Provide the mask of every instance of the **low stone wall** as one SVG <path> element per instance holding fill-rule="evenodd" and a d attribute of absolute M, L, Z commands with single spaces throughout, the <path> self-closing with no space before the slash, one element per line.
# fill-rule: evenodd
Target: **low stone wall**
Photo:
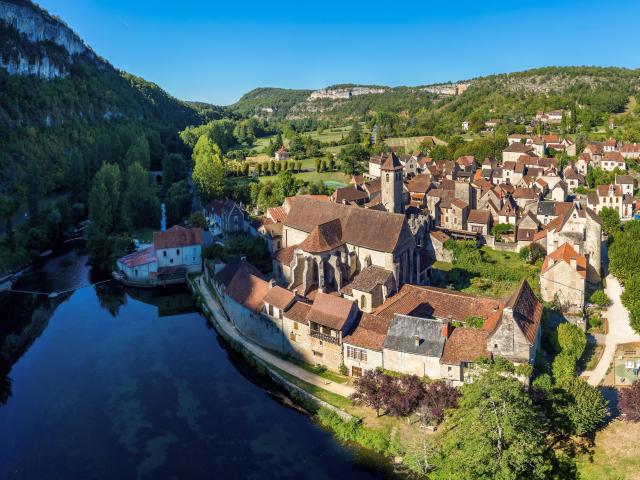
<path fill-rule="evenodd" d="M 198 305 L 207 318 L 210 323 L 216 330 L 233 348 L 244 356 L 249 362 L 258 366 L 276 383 L 282 387 L 291 395 L 293 399 L 300 401 L 305 404 L 310 404 L 317 408 L 326 408 L 335 412 L 343 421 L 349 421 L 357 418 L 315 396 L 298 386 L 290 382 L 272 368 L 271 365 L 255 355 L 250 351 L 241 343 L 237 341 L 227 334 L 224 328 L 220 327 L 218 320 L 205 303 L 193 282 L 189 281 L 188 283 L 197 300 Z M 225 310 L 226 315 L 231 313 Z"/>
<path fill-rule="evenodd" d="M 486 245 L 490 248 L 498 251 L 515 252 L 519 252 L 519 243 L 505 242 L 500 242 L 495 240 L 495 236 L 487 235 L 486 238 Z"/>

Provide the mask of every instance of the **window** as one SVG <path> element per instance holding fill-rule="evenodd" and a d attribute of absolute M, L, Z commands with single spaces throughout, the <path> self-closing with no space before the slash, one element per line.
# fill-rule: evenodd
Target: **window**
<path fill-rule="evenodd" d="M 347 357 L 355 360 L 360 361 L 366 362 L 367 360 L 367 350 L 350 346 L 349 344 L 347 347 Z"/>
<path fill-rule="evenodd" d="M 167 255 L 167 253 L 165 249 L 163 252 L 163 257 L 166 257 Z"/>
<path fill-rule="evenodd" d="M 366 298 L 364 294 L 362 296 L 361 294 L 360 304 L 360 308 L 365 308 L 366 306 Z"/>
<path fill-rule="evenodd" d="M 176 255 L 180 255 L 180 251 L 178 248 L 176 251 Z"/>
<path fill-rule="evenodd" d="M 270 305 L 268 307 L 268 312 L 270 316 L 273 316 L 273 307 L 274 306 Z"/>
<path fill-rule="evenodd" d="M 292 342 L 296 342 L 296 334 L 294 332 L 290 332 L 290 333 L 289 337 Z"/>
<path fill-rule="evenodd" d="M 298 330 L 299 325 L 298 322 L 293 322 L 293 328 L 294 330 Z"/>
<path fill-rule="evenodd" d="M 363 368 L 359 367 L 352 366 L 352 376 L 357 377 L 361 377 L 363 373 L 362 369 Z"/>
<path fill-rule="evenodd" d="M 317 358 L 322 358 L 323 356 L 324 355 L 320 352 L 313 350 L 312 349 L 313 356 Z"/>

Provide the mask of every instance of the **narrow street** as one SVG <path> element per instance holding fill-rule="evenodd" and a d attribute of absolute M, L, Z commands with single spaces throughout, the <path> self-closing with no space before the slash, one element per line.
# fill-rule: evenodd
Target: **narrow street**
<path fill-rule="evenodd" d="M 595 369 L 584 373 L 589 375 L 588 383 L 594 386 L 599 385 L 606 375 L 610 365 L 614 357 L 617 345 L 632 342 L 640 342 L 640 335 L 634 332 L 630 325 L 628 312 L 621 302 L 621 296 L 623 288 L 619 281 L 613 275 L 609 274 L 606 278 L 606 286 L 605 291 L 612 303 L 608 308 L 606 312 L 606 317 L 608 321 L 608 332 L 605 336 L 605 349 Z"/>

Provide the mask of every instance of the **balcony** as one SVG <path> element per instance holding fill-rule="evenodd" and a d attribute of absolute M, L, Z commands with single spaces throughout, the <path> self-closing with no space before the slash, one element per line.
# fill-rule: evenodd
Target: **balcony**
<path fill-rule="evenodd" d="M 336 345 L 340 345 L 340 341 L 339 337 L 335 337 L 321 333 L 320 331 L 311 330 L 309 335 L 320 340 L 335 344 Z"/>

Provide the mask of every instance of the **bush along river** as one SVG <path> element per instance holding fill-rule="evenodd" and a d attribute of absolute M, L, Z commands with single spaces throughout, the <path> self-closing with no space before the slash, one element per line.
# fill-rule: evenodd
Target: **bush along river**
<path fill-rule="evenodd" d="M 109 279 L 92 273 L 84 256 L 73 249 L 53 255 L 28 268 L 13 285 L 15 290 L 39 292 L 66 292 L 53 297 L 32 293 L 3 293 L 0 300 L 0 479 L 118 479 L 291 478 L 384 478 L 391 475 L 383 459 L 356 447 L 341 445 L 297 408 L 291 408 L 276 385 L 258 373 L 208 326 L 205 317 L 195 309 L 191 294 L 185 289 L 145 290 L 128 289 Z"/>

